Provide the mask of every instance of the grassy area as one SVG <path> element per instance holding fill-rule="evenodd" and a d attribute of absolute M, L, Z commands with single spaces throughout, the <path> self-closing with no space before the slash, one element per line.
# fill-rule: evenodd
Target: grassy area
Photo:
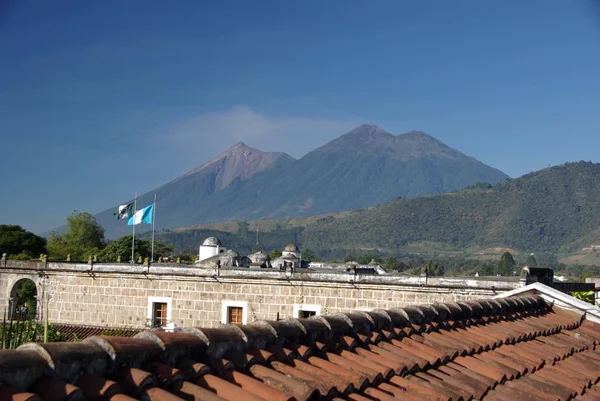
<path fill-rule="evenodd" d="M 576 264 L 589 266 L 593 265 L 600 266 L 600 252 L 587 252 L 583 253 L 580 253 L 565 255 L 559 258 L 559 262 L 568 265 L 572 265 Z"/>

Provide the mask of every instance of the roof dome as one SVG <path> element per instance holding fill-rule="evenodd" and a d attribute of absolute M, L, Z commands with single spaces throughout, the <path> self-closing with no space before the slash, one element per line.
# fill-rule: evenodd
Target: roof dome
<path fill-rule="evenodd" d="M 259 251 L 257 252 L 247 256 L 253 261 L 251 262 L 258 263 L 264 263 L 270 260 L 268 254 L 263 251 Z"/>
<path fill-rule="evenodd" d="M 284 249 L 284 251 L 289 252 L 299 252 L 299 248 L 294 244 L 288 244 Z"/>
<path fill-rule="evenodd" d="M 222 245 L 220 240 L 218 238 L 214 237 L 207 237 L 203 243 L 203 246 L 220 246 Z"/>
<path fill-rule="evenodd" d="M 239 257 L 239 253 L 236 251 L 232 249 L 227 251 L 227 255 L 235 258 Z"/>

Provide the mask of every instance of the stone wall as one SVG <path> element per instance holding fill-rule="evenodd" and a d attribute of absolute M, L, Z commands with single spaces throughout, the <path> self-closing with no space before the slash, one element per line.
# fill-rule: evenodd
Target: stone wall
<path fill-rule="evenodd" d="M 117 264 L 103 265 L 53 263 L 31 266 L 9 264 L 0 268 L 0 306 L 6 310 L 12 287 L 19 279 L 30 278 L 37 284 L 39 298 L 48 297 L 49 320 L 54 323 L 80 324 L 117 327 L 144 327 L 147 323 L 150 297 L 158 297 L 169 304 L 170 321 L 181 327 L 217 327 L 222 321 L 224 304 L 228 302 L 244 305 L 246 321 L 283 319 L 292 316 L 300 308 L 306 310 L 317 307 L 321 315 L 354 309 L 374 309 L 434 302 L 449 302 L 492 296 L 500 292 L 518 287 L 518 281 L 459 279 L 429 279 L 426 284 L 421 277 L 397 276 L 360 276 L 347 274 L 305 273 L 289 273 L 278 271 L 260 271 L 244 269 L 215 270 L 186 267 L 177 265 L 151 266 Z"/>

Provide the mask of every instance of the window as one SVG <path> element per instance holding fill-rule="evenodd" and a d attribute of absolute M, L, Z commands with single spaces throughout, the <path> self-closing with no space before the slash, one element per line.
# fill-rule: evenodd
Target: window
<path fill-rule="evenodd" d="M 172 299 L 167 297 L 149 297 L 148 300 L 147 321 L 147 325 L 151 327 L 164 327 L 171 322 L 172 304 Z"/>
<path fill-rule="evenodd" d="M 298 317 L 301 318 L 308 318 L 316 315 L 316 311 L 300 310 L 298 314 Z"/>
<path fill-rule="evenodd" d="M 157 303 L 153 303 L 153 327 L 162 327 L 166 326 L 167 322 L 167 303 L 155 302 Z"/>
<path fill-rule="evenodd" d="M 295 304 L 293 311 L 293 317 L 298 318 L 308 318 L 312 316 L 316 316 L 321 314 L 321 305 L 299 304 Z"/>
<path fill-rule="evenodd" d="M 241 301 L 228 301 L 226 300 L 222 302 L 222 315 L 221 322 L 224 324 L 247 324 L 247 318 L 248 306 L 247 302 Z"/>
<path fill-rule="evenodd" d="M 242 324 L 243 320 L 243 308 L 241 307 L 232 306 L 228 307 L 228 323 L 233 324 Z"/>

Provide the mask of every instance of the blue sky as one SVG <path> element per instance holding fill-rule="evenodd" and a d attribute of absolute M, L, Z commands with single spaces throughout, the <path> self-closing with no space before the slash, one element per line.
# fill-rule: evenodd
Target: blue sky
<path fill-rule="evenodd" d="M 515 177 L 551 165 L 580 160 L 600 161 L 600 2 L 551 0 L 509 1 L 315 1 L 109 1 L 16 1 L 0 3 L 0 150 L 0 223 L 19 224 L 37 233 L 58 226 L 73 209 L 96 213 L 162 184 L 196 166 L 240 140 L 263 150 L 281 150 L 298 157 L 362 123 L 374 123 L 395 134 L 414 129 L 426 131 L 449 145 Z"/>

